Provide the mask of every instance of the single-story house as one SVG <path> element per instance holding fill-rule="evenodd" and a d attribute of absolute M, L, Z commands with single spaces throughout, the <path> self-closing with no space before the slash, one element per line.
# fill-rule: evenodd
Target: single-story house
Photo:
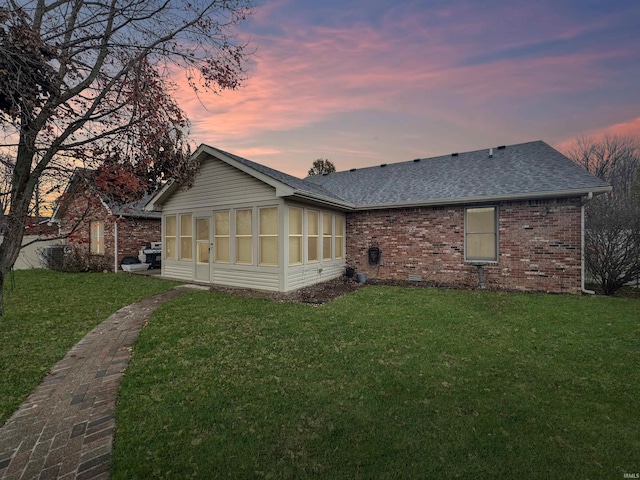
<path fill-rule="evenodd" d="M 453 286 L 478 287 L 480 276 L 487 287 L 536 291 L 579 293 L 583 287 L 583 240 L 584 204 L 593 196 L 610 191 L 609 186 L 542 141 L 533 142 L 344 171 L 300 179 L 207 145 L 201 145 L 194 154 L 202 167 L 191 189 L 184 189 L 169 183 L 154 196 L 145 208 L 162 213 L 162 276 L 221 285 L 286 292 L 343 275 L 347 265 L 371 278 L 420 281 Z"/>
<path fill-rule="evenodd" d="M 126 257 L 139 258 L 141 249 L 152 243 L 161 241 L 161 213 L 148 211 L 143 208 L 148 202 L 152 195 L 146 195 L 138 201 L 122 202 L 114 200 L 112 196 L 100 189 L 94 181 L 95 171 L 81 168 L 75 170 L 52 216 L 51 222 L 58 224 L 59 235 L 65 238 L 65 244 L 83 255 L 89 255 L 96 263 L 100 262 L 107 270 L 118 271 L 121 267 L 121 262 Z"/>

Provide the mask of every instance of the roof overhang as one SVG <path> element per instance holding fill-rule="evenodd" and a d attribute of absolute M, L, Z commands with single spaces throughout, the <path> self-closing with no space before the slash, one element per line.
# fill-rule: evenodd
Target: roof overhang
<path fill-rule="evenodd" d="M 316 205 L 321 205 L 344 211 L 351 211 L 356 209 L 356 205 L 345 202 L 341 202 L 331 198 L 318 195 L 310 194 L 306 192 L 295 190 L 293 194 L 287 198 L 298 200 L 305 203 L 310 203 Z"/>
<path fill-rule="evenodd" d="M 549 191 L 499 195 L 482 196 L 458 198 L 449 198 L 437 199 L 413 202 L 398 202 L 382 204 L 368 205 L 356 205 L 352 210 L 359 211 L 402 208 L 426 206 L 437 206 L 484 203 L 512 201 L 517 201 L 554 198 L 581 197 L 591 194 L 595 196 L 611 192 L 612 188 L 611 186 L 586 189 L 583 188 L 570 190 L 558 191 Z"/>

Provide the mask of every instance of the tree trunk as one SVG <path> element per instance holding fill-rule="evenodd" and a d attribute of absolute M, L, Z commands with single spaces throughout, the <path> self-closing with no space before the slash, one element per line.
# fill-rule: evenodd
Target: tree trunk
<path fill-rule="evenodd" d="M 5 227 L 4 238 L 0 246 L 0 315 L 4 315 L 3 293 L 4 279 L 13 266 L 20 252 L 25 229 L 25 224 L 29 211 L 29 207 L 37 179 L 31 169 L 35 151 L 33 147 L 35 135 L 29 135 L 21 134 L 12 181 L 12 188 L 9 212 L 5 219 Z"/>

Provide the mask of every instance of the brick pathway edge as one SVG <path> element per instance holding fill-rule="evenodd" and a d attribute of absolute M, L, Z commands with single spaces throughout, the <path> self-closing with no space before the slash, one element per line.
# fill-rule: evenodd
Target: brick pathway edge
<path fill-rule="evenodd" d="M 44 379 L 0 430 L 0 480 L 51 479 L 109 479 L 115 424 L 115 413 L 118 388 L 131 356 L 131 348 L 146 321 L 160 305 L 186 292 L 192 286 L 183 285 L 120 309 L 99 325 L 74 346 L 62 360 L 56 364 Z"/>

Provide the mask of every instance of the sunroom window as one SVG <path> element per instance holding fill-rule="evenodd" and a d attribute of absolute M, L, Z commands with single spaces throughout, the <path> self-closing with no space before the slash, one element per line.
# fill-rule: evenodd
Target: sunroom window
<path fill-rule="evenodd" d="M 319 212 L 310 210 L 307 213 L 307 262 L 317 262 L 319 259 Z"/>
<path fill-rule="evenodd" d="M 188 214 L 189 215 L 180 215 L 180 260 L 193 260 L 193 234 L 192 215 Z"/>
<path fill-rule="evenodd" d="M 229 263 L 230 255 L 230 216 L 229 211 L 222 211 L 220 212 L 215 212 L 214 217 L 214 262 L 219 263 Z"/>
<path fill-rule="evenodd" d="M 289 207 L 289 265 L 296 265 L 302 263 L 303 227 L 303 209 L 299 208 Z"/>
<path fill-rule="evenodd" d="M 236 263 L 241 264 L 252 264 L 253 260 L 252 217 L 252 210 L 248 209 L 243 210 L 236 210 L 235 214 L 236 220 Z"/>
<path fill-rule="evenodd" d="M 176 215 L 170 215 L 165 217 L 165 259 L 176 259 Z"/>
<path fill-rule="evenodd" d="M 259 264 L 267 266 L 278 266 L 278 207 L 271 207 L 269 208 L 259 208 L 259 256 L 260 254 Z"/>
<path fill-rule="evenodd" d="M 342 247 L 344 240 L 344 218 L 339 215 L 336 215 L 336 258 L 341 258 L 345 255 L 342 251 Z"/>
<path fill-rule="evenodd" d="M 323 252 L 322 256 L 323 260 L 331 260 L 332 256 L 332 249 L 333 223 L 331 214 L 324 213 L 322 214 L 323 230 L 322 234 L 323 242 Z"/>

